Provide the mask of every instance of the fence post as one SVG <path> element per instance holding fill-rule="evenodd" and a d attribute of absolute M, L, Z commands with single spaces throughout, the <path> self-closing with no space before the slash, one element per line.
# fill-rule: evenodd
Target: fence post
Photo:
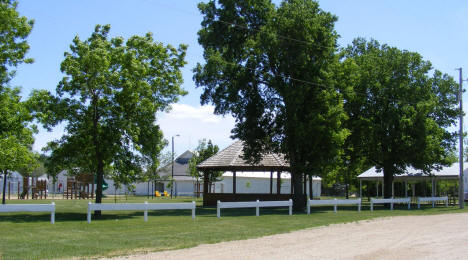
<path fill-rule="evenodd" d="M 433 196 L 432 201 L 432 206 L 434 209 L 435 205 L 435 201 Z"/>
<path fill-rule="evenodd" d="M 448 207 L 448 197 L 445 197 L 445 206 Z"/>
<path fill-rule="evenodd" d="M 417 208 L 420 209 L 420 197 L 418 197 L 417 202 Z"/>
<path fill-rule="evenodd" d="M 337 200 L 335 197 L 334 202 L 335 200 L 334 204 L 335 202 L 334 207 L 334 213 L 337 213 Z"/>
<path fill-rule="evenodd" d="M 289 207 L 289 215 L 292 215 L 292 199 L 289 199 L 289 204 L 290 202 Z"/>
<path fill-rule="evenodd" d="M 361 203 L 362 199 L 360 198 L 358 202 L 358 212 L 361 212 Z"/>
<path fill-rule="evenodd" d="M 307 201 L 307 215 L 310 215 L 310 205 L 311 201 L 310 203 L 310 198 L 308 198 Z"/>
<path fill-rule="evenodd" d="M 192 219 L 195 219 L 195 212 L 196 206 L 195 201 L 192 201 L 193 208 L 192 209 Z"/>
<path fill-rule="evenodd" d="M 257 198 L 256 203 L 256 215 L 258 218 L 259 214 L 259 201 Z"/>
<path fill-rule="evenodd" d="M 217 204 L 217 218 L 220 218 L 220 202 L 218 199 Z"/>
<path fill-rule="evenodd" d="M 372 212 L 373 210 L 373 198 L 371 198 L 370 208 Z"/>
<path fill-rule="evenodd" d="M 90 208 L 92 203 L 90 202 L 88 202 L 87 218 L 87 222 L 90 223 L 91 221 L 91 212 Z"/>
<path fill-rule="evenodd" d="M 393 210 L 393 197 L 390 204 L 390 207 L 391 205 L 390 209 Z"/>
<path fill-rule="evenodd" d="M 410 209 L 411 205 L 411 200 L 408 196 L 407 200 L 408 198 L 408 211 Z"/>
<path fill-rule="evenodd" d="M 54 224 L 55 222 L 55 202 L 53 202 L 51 203 L 53 207 L 53 211 L 51 213 L 51 224 Z"/>
<path fill-rule="evenodd" d="M 144 217 L 144 221 L 147 222 L 148 220 L 148 202 L 146 201 L 143 203 L 145 204 Z"/>

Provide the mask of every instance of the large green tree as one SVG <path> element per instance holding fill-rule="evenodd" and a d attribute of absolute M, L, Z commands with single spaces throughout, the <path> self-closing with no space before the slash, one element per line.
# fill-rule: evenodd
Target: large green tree
<path fill-rule="evenodd" d="M 340 78 L 342 86 L 353 86 L 347 92 L 345 103 L 345 108 L 351 121 L 346 124 L 351 131 L 347 148 L 354 164 L 360 159 L 364 158 L 384 172 L 384 197 L 392 197 L 392 184 L 394 175 L 403 173 L 410 166 L 425 172 L 429 172 L 451 162 L 451 154 L 455 146 L 456 133 L 451 133 L 447 128 L 454 124 L 459 111 L 456 105 L 457 95 L 457 84 L 451 77 L 433 69 L 430 62 L 424 60 L 418 53 L 400 50 L 394 47 L 379 44 L 376 40 L 367 41 L 359 37 L 352 44 L 343 50 L 342 60 L 345 72 Z"/>
<path fill-rule="evenodd" d="M 22 63 L 32 63 L 33 59 L 26 58 L 26 54 L 29 49 L 29 45 L 26 40 L 32 29 L 33 24 L 33 20 L 29 20 L 25 17 L 21 16 L 16 9 L 18 4 L 18 1 L 4 0 L 0 0 L 0 88 L 4 88 L 4 84 L 8 83 L 15 74 L 15 70 L 11 69 Z"/>
<path fill-rule="evenodd" d="M 317 2 L 310 0 L 287 0 L 276 6 L 269 0 L 231 1 L 219 0 L 199 4 L 203 19 L 199 33 L 199 42 L 204 48 L 205 64 L 197 64 L 194 77 L 196 84 L 204 89 L 201 99 L 201 104 L 214 103 L 216 114 L 232 114 L 236 119 L 236 124 L 232 132 L 234 137 L 245 141 L 245 158 L 254 162 L 260 159 L 262 153 L 274 151 L 284 153 L 290 162 L 294 189 L 293 201 L 295 210 L 304 208 L 305 204 L 302 181 L 305 173 L 324 174 L 326 168 L 339 158 L 340 148 L 347 134 L 340 124 L 345 117 L 343 110 L 341 96 L 333 84 L 331 66 L 336 62 L 335 55 L 338 36 L 334 29 L 335 16 L 320 9 Z"/>
<path fill-rule="evenodd" d="M 21 101 L 20 88 L 10 88 L 9 83 L 15 74 L 14 68 L 21 63 L 31 63 L 32 59 L 26 58 L 26 54 L 29 48 L 26 38 L 32 29 L 33 21 L 19 15 L 16 9 L 18 4 L 16 1 L 4 0 L 0 0 L 0 172 L 3 176 L 3 194 L 2 203 L 5 204 L 5 189 L 7 176 L 13 171 L 35 166 L 36 157 L 31 151 L 31 147 L 34 141 L 32 135 L 35 129 L 29 124 L 32 118 L 24 102 Z"/>
<path fill-rule="evenodd" d="M 213 144 L 211 140 L 201 139 L 198 145 L 194 152 L 194 156 L 189 160 L 189 166 L 188 170 L 190 175 L 196 179 L 197 184 L 199 189 L 199 181 L 203 178 L 205 174 L 208 174 L 208 182 L 210 183 L 218 181 L 222 174 L 222 171 L 214 171 L 202 172 L 197 170 L 196 166 L 202 162 L 216 154 L 219 150 L 218 146 Z"/>
<path fill-rule="evenodd" d="M 154 41 L 151 33 L 141 36 L 132 36 L 126 41 L 121 37 L 109 38 L 110 25 L 97 25 L 91 36 L 83 42 L 77 35 L 70 47 L 70 52 L 65 52 L 65 58 L 61 65 L 61 71 L 66 75 L 57 86 L 55 95 L 43 90 L 34 92 L 31 98 L 36 115 L 47 128 L 54 126 L 61 122 L 66 122 L 64 137 L 49 144 L 52 158 L 72 167 L 79 166 L 81 170 L 86 170 L 97 175 L 96 203 L 101 203 L 104 168 L 110 165 L 118 173 L 133 174 L 141 166 L 142 154 L 147 150 L 146 145 L 158 145 L 162 140 L 160 135 L 149 143 L 145 142 L 151 134 L 158 133 L 159 129 L 155 125 L 157 112 L 165 110 L 170 104 L 177 101 L 179 96 L 187 93 L 181 88 L 182 80 L 181 69 L 185 64 L 186 45 L 180 45 L 178 49 Z"/>

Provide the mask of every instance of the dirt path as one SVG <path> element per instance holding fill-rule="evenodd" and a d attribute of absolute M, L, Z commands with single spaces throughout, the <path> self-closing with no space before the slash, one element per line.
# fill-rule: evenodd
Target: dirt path
<path fill-rule="evenodd" d="M 425 216 L 408 216 L 384 218 L 345 224 L 340 224 L 310 229 L 246 240 L 226 242 L 215 244 L 201 245 L 193 248 L 114 258 L 112 259 L 162 259 L 166 260 L 175 259 L 279 259 L 413 259 L 468 259 L 468 213 Z"/>

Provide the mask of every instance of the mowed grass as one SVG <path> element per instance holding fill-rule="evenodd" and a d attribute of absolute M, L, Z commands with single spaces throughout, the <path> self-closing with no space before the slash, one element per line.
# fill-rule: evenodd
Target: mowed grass
<path fill-rule="evenodd" d="M 370 212 L 369 207 L 365 205 L 360 213 L 355 206 L 340 206 L 336 215 L 331 207 L 324 206 L 312 207 L 310 216 L 299 212 L 289 217 L 287 208 L 281 209 L 260 209 L 260 217 L 255 217 L 255 209 L 222 209 L 221 219 L 216 219 L 216 208 L 201 208 L 201 200 L 197 200 L 196 220 L 192 220 L 190 210 L 150 211 L 148 222 L 143 222 L 143 212 L 124 211 L 120 212 L 104 211 L 101 219 L 93 219 L 90 225 L 86 222 L 87 200 L 61 200 L 56 200 L 56 224 L 50 224 L 50 213 L 0 213 L 0 228 L 2 236 L 0 246 L 0 259 L 40 259 L 63 258 L 93 258 L 153 251 L 191 247 L 201 244 L 252 238 L 319 226 L 363 220 L 379 217 L 409 215 L 421 215 L 468 212 L 468 210 L 461 210 L 456 206 L 447 207 L 440 205 L 435 208 L 425 204 L 420 210 L 415 209 L 415 204 L 410 211 L 403 205 L 396 206 L 393 212 L 380 205 L 376 206 L 374 212 Z M 160 198 L 148 199 L 144 197 L 119 197 L 117 202 L 142 202 L 147 201 L 151 203 L 190 202 L 194 198 Z M 54 200 L 11 200 L 6 203 L 49 203 Z M 114 203 L 114 197 L 105 198 L 104 203 Z"/>

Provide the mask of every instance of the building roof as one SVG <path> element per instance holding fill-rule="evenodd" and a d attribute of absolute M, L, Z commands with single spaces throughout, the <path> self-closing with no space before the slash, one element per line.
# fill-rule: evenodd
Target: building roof
<path fill-rule="evenodd" d="M 406 173 L 393 176 L 396 179 L 428 179 L 432 178 L 441 179 L 459 179 L 459 163 L 455 163 L 450 166 L 444 167 L 439 171 L 434 171 L 430 174 L 426 174 L 419 170 L 415 169 L 411 167 L 407 168 Z M 383 171 L 377 172 L 377 168 L 373 167 L 358 176 L 358 179 L 367 180 L 375 180 L 383 178 Z M 468 174 L 468 168 L 464 168 L 464 175 Z"/>
<path fill-rule="evenodd" d="M 176 158 L 174 160 L 174 176 L 190 176 L 190 174 L 188 170 L 189 166 L 189 160 L 193 157 L 194 153 L 189 150 L 187 150 Z M 170 163 L 165 166 L 161 168 L 158 172 L 160 176 L 171 176 L 172 172 L 172 163 Z"/>
<path fill-rule="evenodd" d="M 237 141 L 232 144 L 218 153 L 197 165 L 197 169 L 202 170 L 240 171 L 285 171 L 289 170 L 290 166 L 286 160 L 283 154 L 278 154 L 272 153 L 264 154 L 262 160 L 257 164 L 249 164 L 242 158 L 244 146 L 242 141 Z"/>

